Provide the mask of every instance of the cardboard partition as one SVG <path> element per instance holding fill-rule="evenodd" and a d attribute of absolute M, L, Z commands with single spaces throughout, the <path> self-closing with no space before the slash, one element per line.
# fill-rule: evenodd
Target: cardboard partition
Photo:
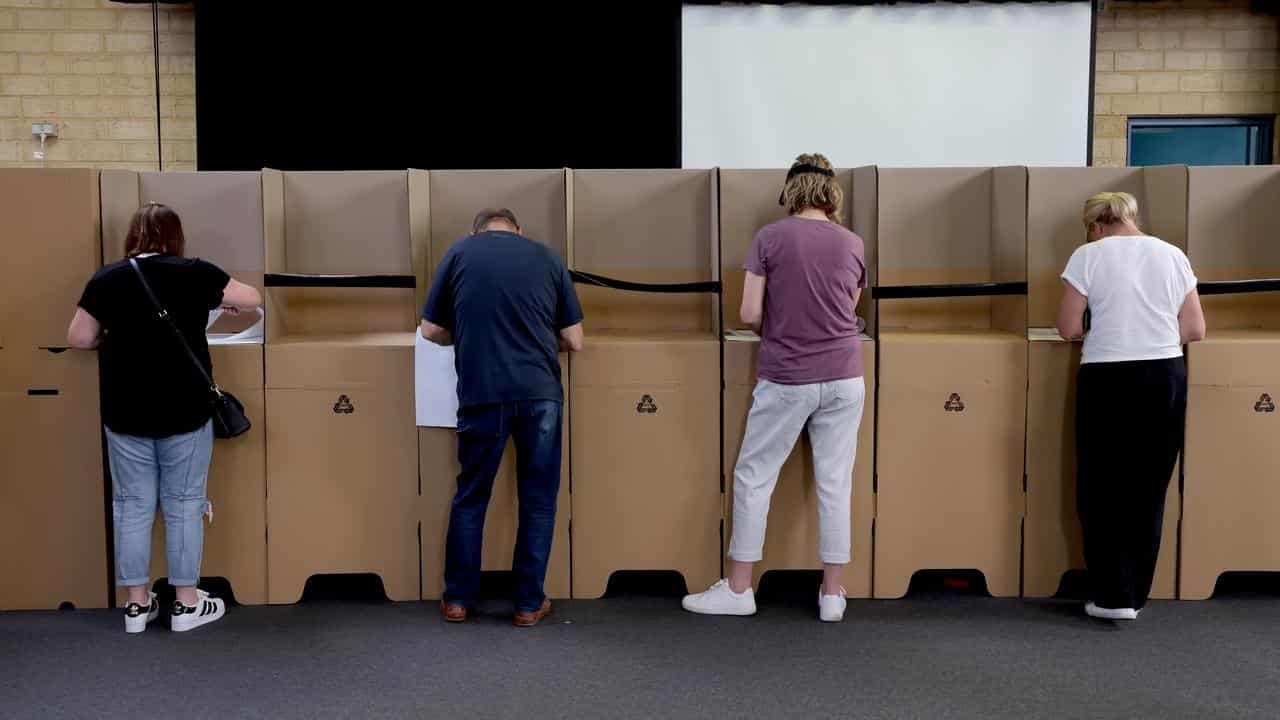
<path fill-rule="evenodd" d="M 252 424 L 251 431 L 237 438 L 215 441 L 206 494 L 214 509 L 214 521 L 206 523 L 200 576 L 224 578 L 230 585 L 235 599 L 241 605 L 261 605 L 267 602 L 266 495 L 265 469 L 266 445 L 263 346 L 256 344 L 210 345 L 215 376 L 220 386 L 235 395 L 244 405 L 246 414 Z M 164 516 L 161 508 L 157 513 L 152 534 L 152 553 L 149 571 L 152 583 L 168 577 Z M 117 606 L 126 603 L 124 591 L 117 588 Z"/>
<path fill-rule="evenodd" d="M 1271 516 L 1280 499 L 1273 480 L 1280 471 L 1280 450 L 1275 441 L 1279 414 L 1275 410 L 1280 388 L 1280 298 L 1276 292 L 1202 297 L 1209 337 L 1188 347 L 1188 414 L 1184 460 L 1184 510 L 1179 598 L 1200 600 L 1211 596 L 1219 574 L 1226 571 L 1280 571 L 1280 535 Z M 1280 172 L 1269 166 L 1197 167 L 1189 169 L 1187 257 L 1202 282 L 1280 277 L 1280 252 L 1273 236 L 1280 216 Z"/>
<path fill-rule="evenodd" d="M 628 281 L 646 283 L 685 283 L 716 279 L 719 234 L 716 210 L 718 206 L 716 173 L 705 170 L 569 170 L 570 259 L 573 269 Z M 597 331 L 685 332 L 698 331 L 717 341 L 719 322 L 719 299 L 712 294 L 663 294 L 628 292 L 580 285 L 578 289 L 588 334 Z"/>
<path fill-rule="evenodd" d="M 819 531 L 811 446 L 805 431 L 781 471 L 771 501 L 763 558 L 756 564 L 754 582 L 757 588 L 762 575 L 771 570 L 822 569 L 818 555 Z M 849 597 L 868 598 L 872 596 L 872 548 L 875 499 L 873 478 L 875 411 L 875 342 L 864 337 L 863 348 L 866 394 L 853 475 L 851 562 L 844 572 L 844 583 Z M 756 380 L 756 359 L 759 342 L 725 341 L 724 346 L 724 425 L 725 531 L 724 542 L 726 551 L 732 534 L 734 469 L 741 446 Z"/>
<path fill-rule="evenodd" d="M 719 170 L 720 206 L 721 277 L 723 284 L 723 309 L 726 328 L 746 328 L 740 321 L 738 310 L 742 299 L 745 274 L 743 265 L 756 235 L 761 228 L 786 217 L 786 209 L 778 204 L 778 197 L 785 183 L 787 169 Z M 836 178 L 846 195 L 839 222 L 847 228 L 853 228 L 853 169 L 837 169 Z M 870 289 L 863 291 L 857 313 L 867 324 L 868 332 L 873 334 L 874 308 Z M 865 261 L 869 276 L 868 285 L 875 285 L 875 244 L 864 237 Z"/>
<path fill-rule="evenodd" d="M 263 277 L 265 266 L 261 172 L 141 172 L 107 169 L 101 175 L 101 188 L 104 265 L 123 259 L 129 225 L 135 212 L 146 203 L 157 202 L 171 207 L 181 218 L 186 243 L 185 256 L 200 258 L 215 264 L 236 279 L 264 292 Z M 257 321 L 256 313 L 237 316 L 223 315 L 210 332 L 239 332 Z"/>
<path fill-rule="evenodd" d="M 1193 269 L 1201 281 L 1214 281 L 1280 278 L 1280 243 L 1276 239 L 1276 230 L 1280 225 L 1280 168 L 1273 166 L 1247 166 L 1243 167 L 1197 167 L 1189 169 L 1187 254 Z M 1265 293 L 1207 296 L 1201 298 L 1211 339 L 1218 330 L 1253 329 L 1280 330 L 1280 293 Z"/>
<path fill-rule="evenodd" d="M 27 350 L 42 347 L 66 347 L 67 328 L 84 287 L 98 267 L 101 259 L 98 178 L 97 169 L 36 169 L 0 168 L 0 223 L 4 228 L 6 259 L 0 266 L 0 348 Z"/>
<path fill-rule="evenodd" d="M 578 599 L 603 597 L 610 575 L 617 570 L 677 570 L 691 591 L 703 590 L 720 576 L 721 493 L 719 471 L 719 343 L 700 334 L 637 336 L 616 336 L 588 333 L 584 350 L 573 357 L 570 379 L 573 411 L 570 420 L 572 470 L 573 596 Z"/>
<path fill-rule="evenodd" d="M 1026 340 L 1008 333 L 988 330 L 937 333 L 890 331 L 882 324 L 879 342 L 878 421 L 876 436 L 877 489 L 874 590 L 876 598 L 902 598 L 915 571 L 929 569 L 976 569 L 984 573 L 991 595 L 1009 597 L 1018 595 L 1023 504 L 1023 454 L 1026 410 L 1027 358 Z"/>
<path fill-rule="evenodd" d="M 419 428 L 419 474 L 421 483 L 422 553 L 422 599 L 439 599 L 443 596 L 446 541 L 451 505 L 458 473 L 456 431 L 444 428 Z M 514 443 L 509 442 L 498 470 L 486 517 L 483 545 L 482 571 L 510 571 L 519 523 L 518 500 L 517 461 Z M 566 404 L 563 422 L 561 481 L 557 502 L 556 526 L 544 589 L 549 598 L 570 598 L 570 512 L 569 408 Z M 567 358 L 561 355 L 561 366 L 567 369 Z"/>
<path fill-rule="evenodd" d="M 262 171 L 266 273 L 412 275 L 427 243 L 429 215 L 425 171 L 319 172 Z M 267 289 L 267 343 L 286 338 L 406 331 L 416 326 L 415 290 L 403 288 L 274 288 Z"/>
<path fill-rule="evenodd" d="M 1137 168 L 1068 167 L 1050 168 L 1027 168 L 1027 197 L 1028 327 L 1054 327 L 1063 290 L 1060 276 L 1074 250 L 1088 239 L 1082 219 L 1084 203 L 1091 196 L 1105 191 L 1128 192 L 1138 200 L 1140 214 L 1138 223 L 1145 231 L 1185 250 L 1187 239 L 1187 169 L 1184 165 Z"/>
<path fill-rule="evenodd" d="M 1026 453 L 1026 509 L 1023 538 L 1023 596 L 1039 598 L 1051 597 L 1057 593 L 1065 572 L 1085 568 L 1081 531 L 1076 501 L 1075 425 L 1075 389 L 1081 344 L 1054 340 L 1034 340 L 1029 345 Z M 1180 469 L 1176 468 L 1167 494 L 1161 547 L 1151 597 L 1155 599 L 1171 599 L 1176 596 L 1179 522 L 1182 499 L 1179 490 Z"/>
<path fill-rule="evenodd" d="M 1208 339 L 1188 346 L 1189 383 L 1187 428 L 1184 455 L 1184 496 L 1179 597 L 1183 599 L 1206 599 L 1212 594 L 1219 576 L 1225 571 L 1280 571 L 1280 529 L 1274 521 L 1275 508 L 1280 507 L 1280 489 L 1274 481 L 1280 471 L 1280 413 L 1275 409 L 1280 399 L 1280 332 L 1269 330 L 1210 330 Z"/>
<path fill-rule="evenodd" d="M 471 233 L 473 220 L 479 211 L 486 208 L 507 207 L 516 215 L 524 235 L 553 249 L 564 261 L 568 262 L 568 231 L 566 170 L 440 170 L 429 173 L 430 219 L 429 252 L 418 269 L 419 284 L 418 307 L 422 306 L 436 268 L 453 243 Z"/>
<path fill-rule="evenodd" d="M 48 350 L 0 348 L 0 400 L 6 411 L 0 414 L 0 478 L 4 479 L 0 499 L 0 571 L 7 580 L 0 584 L 0 610 L 54 609 L 67 602 L 78 608 L 100 608 L 108 606 L 108 511 L 104 481 L 96 354 L 67 350 L 55 353 Z"/>
<path fill-rule="evenodd" d="M 291 603 L 300 599 L 307 579 L 314 574 L 377 573 L 392 601 L 419 598 L 417 435 L 413 403 L 413 336 L 409 332 L 274 343 L 266 345 L 266 393 L 268 573 L 269 603 Z"/>
<path fill-rule="evenodd" d="M 854 230 L 875 244 L 877 251 L 877 283 L 890 286 L 950 283 L 1010 282 L 1026 280 L 1026 169 L 1022 167 L 990 168 L 879 168 L 854 170 Z M 914 330 L 999 329 L 1021 335 L 1025 329 L 1026 304 L 1023 296 L 905 299 L 878 303 L 878 328 Z"/>

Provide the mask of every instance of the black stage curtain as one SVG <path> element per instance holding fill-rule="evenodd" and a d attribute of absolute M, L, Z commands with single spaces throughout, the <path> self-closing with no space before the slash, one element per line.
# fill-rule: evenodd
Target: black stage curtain
<path fill-rule="evenodd" d="M 196 4 L 198 165 L 201 170 L 321 170 L 430 168 L 680 167 L 680 2 L 611 3 L 371 2 L 365 4 L 246 0 L 201 0 Z"/>

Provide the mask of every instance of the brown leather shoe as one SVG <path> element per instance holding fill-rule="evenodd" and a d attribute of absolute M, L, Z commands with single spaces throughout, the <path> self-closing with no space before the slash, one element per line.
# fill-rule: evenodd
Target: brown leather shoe
<path fill-rule="evenodd" d="M 540 620 L 550 614 L 552 609 L 552 605 L 550 599 L 545 599 L 542 605 L 537 611 L 521 611 L 516 613 L 514 619 L 514 625 L 518 627 L 532 627 L 538 624 Z"/>
<path fill-rule="evenodd" d="M 441 614 L 444 620 L 451 623 L 460 623 L 466 621 L 468 612 L 466 607 L 461 605 L 441 601 Z"/>

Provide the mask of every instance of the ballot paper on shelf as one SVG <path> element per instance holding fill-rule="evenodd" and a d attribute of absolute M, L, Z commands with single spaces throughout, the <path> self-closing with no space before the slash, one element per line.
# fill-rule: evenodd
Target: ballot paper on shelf
<path fill-rule="evenodd" d="M 440 427 L 455 428 L 457 424 L 458 401 L 457 396 L 457 378 L 453 348 L 440 346 L 425 340 L 419 333 L 415 333 L 415 391 L 416 425 L 420 427 Z"/>
<path fill-rule="evenodd" d="M 262 308 L 257 308 L 256 312 L 258 316 L 253 325 L 239 332 L 233 333 L 221 333 L 207 332 L 207 341 L 210 345 L 231 344 L 264 344 L 264 314 Z M 223 308 L 210 311 L 206 329 L 212 328 L 223 313 Z"/>

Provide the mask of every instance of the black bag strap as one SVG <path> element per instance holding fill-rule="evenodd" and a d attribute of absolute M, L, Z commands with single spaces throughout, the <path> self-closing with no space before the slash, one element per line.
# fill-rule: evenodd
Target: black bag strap
<path fill-rule="evenodd" d="M 141 270 L 135 258 L 129 258 L 129 262 L 136 274 L 158 317 L 166 322 L 200 375 L 216 395 L 221 396 L 222 392 L 196 356 L 179 328 L 173 319 L 157 298 Z"/>

